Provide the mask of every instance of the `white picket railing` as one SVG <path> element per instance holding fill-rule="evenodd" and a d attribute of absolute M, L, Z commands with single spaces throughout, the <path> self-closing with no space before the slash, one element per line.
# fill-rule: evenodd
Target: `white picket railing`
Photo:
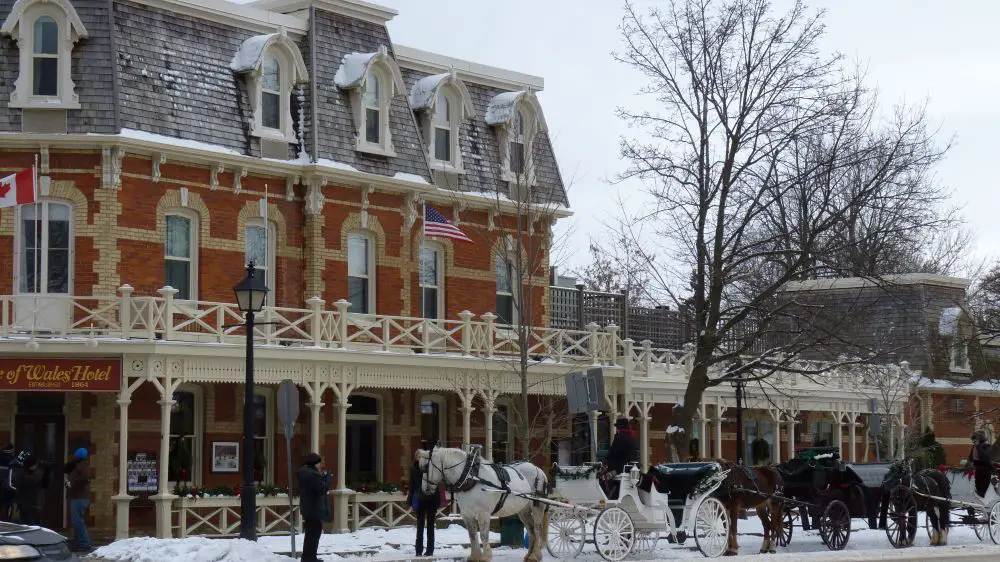
<path fill-rule="evenodd" d="M 176 522 L 174 526 L 175 536 L 182 538 L 189 536 L 229 537 L 238 535 L 241 522 L 241 499 L 237 497 L 186 498 L 174 500 L 172 513 Z M 256 498 L 257 514 L 256 528 L 259 535 L 283 534 L 288 532 L 290 515 L 294 515 L 297 530 L 301 531 L 301 522 L 298 516 L 298 498 L 293 498 L 294 514 L 290 514 L 288 497 L 277 496 Z"/>
<path fill-rule="evenodd" d="M 120 287 L 120 297 L 95 297 L 64 295 L 0 295 L 0 336 L 120 338 L 171 341 L 238 343 L 245 337 L 242 314 L 234 303 L 177 300 L 175 289 L 165 286 L 154 296 L 136 296 L 129 285 Z M 267 307 L 257 316 L 261 325 L 254 329 L 259 345 L 305 346 L 325 348 L 451 354 L 485 358 L 520 354 L 521 347 L 516 329 L 496 324 L 496 316 L 486 312 L 478 320 L 472 312 L 461 312 L 459 320 L 441 320 L 385 315 L 370 315 L 347 312 L 351 304 L 341 299 L 328 308 L 321 298 L 308 299 L 306 308 Z M 618 340 L 615 328 L 603 329 L 593 323 L 584 331 L 535 327 L 527 328 L 526 347 L 532 358 L 581 361 L 607 365 L 615 363 Z"/>
<path fill-rule="evenodd" d="M 357 494 L 352 497 L 350 523 L 352 532 L 364 527 L 372 527 L 393 528 L 403 525 L 416 524 L 415 515 L 411 510 L 405 494 L 372 493 L 374 494 Z M 450 503 L 446 502 L 438 510 L 438 518 L 450 514 Z"/>

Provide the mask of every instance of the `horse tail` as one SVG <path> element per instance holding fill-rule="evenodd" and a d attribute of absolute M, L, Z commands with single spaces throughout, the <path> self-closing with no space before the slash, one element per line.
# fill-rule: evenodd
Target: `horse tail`
<path fill-rule="evenodd" d="M 542 520 L 541 539 L 546 545 L 548 541 L 548 532 L 550 517 L 550 512 L 551 510 L 549 504 L 543 504 L 543 515 Z"/>

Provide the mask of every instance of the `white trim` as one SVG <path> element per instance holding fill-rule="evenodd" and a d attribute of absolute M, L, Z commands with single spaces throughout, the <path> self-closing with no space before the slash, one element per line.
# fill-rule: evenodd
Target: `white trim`
<path fill-rule="evenodd" d="M 163 256 L 165 262 L 170 260 L 185 261 L 179 256 L 167 257 L 166 248 L 168 237 L 168 225 L 167 216 L 179 216 L 189 221 L 189 255 L 187 259 L 190 265 L 189 270 L 189 294 L 187 298 L 178 300 L 198 301 L 199 259 L 199 240 L 200 226 L 198 213 L 190 209 L 184 208 L 169 208 L 164 215 L 164 231 Z M 166 286 L 166 278 L 163 282 Z"/>
<path fill-rule="evenodd" d="M 370 231 L 364 230 L 356 230 L 348 233 L 347 240 L 347 268 L 347 279 L 349 280 L 353 277 L 367 279 L 367 301 L 364 314 L 369 315 L 376 315 L 376 290 L 377 266 L 376 259 L 377 249 L 375 236 Z M 366 240 L 366 277 L 355 276 L 351 274 L 350 249 L 350 244 L 351 238 L 360 238 Z M 348 298 L 349 296 L 349 285 L 348 287 Z"/>
<path fill-rule="evenodd" d="M 0 30 L 3 34 L 11 36 L 18 43 L 19 57 L 19 70 L 14 89 L 10 96 L 8 107 L 13 108 L 75 110 L 81 107 L 72 78 L 72 50 L 79 39 L 87 37 L 87 31 L 70 3 L 66 0 L 18 0 Z M 34 26 L 38 18 L 50 16 L 58 25 L 57 63 L 58 67 L 57 92 L 54 96 L 35 95 L 33 91 L 34 73 Z"/>
<path fill-rule="evenodd" d="M 867 278 L 859 277 L 824 279 L 789 282 L 784 285 L 781 290 L 786 292 L 843 289 L 878 287 L 898 285 L 915 285 L 922 284 L 955 288 L 966 290 L 972 282 L 968 279 L 925 273 L 908 273 L 910 274 L 888 275 L 878 278 Z"/>
<path fill-rule="evenodd" d="M 307 9 L 313 6 L 333 12 L 373 23 L 384 24 L 398 15 L 397 11 L 390 8 L 361 0 L 258 0 L 248 5 L 258 8 L 279 12 L 289 13 Z"/>
<path fill-rule="evenodd" d="M 394 43 L 394 53 L 401 66 L 434 74 L 449 70 L 453 68 L 468 81 L 490 86 L 518 89 L 527 87 L 540 91 L 544 89 L 544 79 L 540 77 L 473 62 Z"/>
<path fill-rule="evenodd" d="M 276 31 L 282 28 L 299 35 L 307 34 L 309 27 L 308 18 L 268 11 L 253 5 L 239 4 L 225 0 L 134 0 L 140 4 L 176 13 L 191 15 L 209 21 L 233 26 L 249 30 L 264 32 Z"/>

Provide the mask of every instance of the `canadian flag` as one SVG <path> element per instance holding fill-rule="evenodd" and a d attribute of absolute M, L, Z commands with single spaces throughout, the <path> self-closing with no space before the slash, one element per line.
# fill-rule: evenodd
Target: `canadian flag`
<path fill-rule="evenodd" d="M 19 205 L 34 203 L 36 200 L 36 192 L 34 168 L 28 168 L 16 173 L 0 179 L 0 208 L 13 207 Z"/>

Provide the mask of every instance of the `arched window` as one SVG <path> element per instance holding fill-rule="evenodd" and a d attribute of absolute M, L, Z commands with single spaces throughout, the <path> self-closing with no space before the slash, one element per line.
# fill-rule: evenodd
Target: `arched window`
<path fill-rule="evenodd" d="M 198 224 L 196 215 L 192 212 L 178 209 L 167 212 L 165 219 L 166 227 L 164 249 L 165 285 L 172 287 L 178 291 L 174 298 L 185 300 L 196 300 L 198 284 L 198 239 Z"/>
<path fill-rule="evenodd" d="M 269 292 L 267 294 L 267 306 L 273 306 L 275 301 L 275 277 L 276 229 L 274 223 L 269 221 L 266 225 L 263 218 L 253 218 L 248 220 L 245 229 L 245 263 L 253 262 L 258 271 L 264 273 Z"/>
<path fill-rule="evenodd" d="M 453 119 L 451 103 L 445 90 L 442 88 L 438 95 L 435 105 L 433 122 L 434 130 L 434 156 L 436 160 L 443 162 L 451 163 L 453 159 L 452 141 L 453 135 Z"/>
<path fill-rule="evenodd" d="M 20 277 L 19 290 L 23 293 L 54 294 L 68 294 L 72 285 L 72 266 L 73 236 L 71 226 L 72 211 L 69 204 L 55 201 L 41 201 L 41 202 L 18 207 L 20 218 L 20 236 L 19 247 L 21 255 L 18 272 Z"/>
<path fill-rule="evenodd" d="M 382 95 L 379 75 L 374 71 L 367 77 L 363 99 L 364 127 L 364 136 L 365 142 L 376 145 L 380 145 L 382 136 Z"/>
<path fill-rule="evenodd" d="M 37 18 L 34 23 L 33 42 L 33 81 L 32 94 L 36 96 L 55 97 L 59 92 L 59 26 L 55 19 L 48 15 Z"/>
<path fill-rule="evenodd" d="M 348 300 L 350 304 L 349 312 L 365 314 L 375 314 L 375 249 L 372 235 L 365 232 L 353 232 L 348 235 Z"/>
<path fill-rule="evenodd" d="M 277 58 L 271 54 L 265 54 L 262 61 L 261 72 L 261 126 L 267 129 L 281 130 L 283 107 L 283 98 L 287 96 L 283 92 L 282 72 L 281 65 Z"/>
<path fill-rule="evenodd" d="M 442 245 L 435 243 L 426 243 L 420 248 L 419 265 L 419 275 L 421 295 L 421 317 L 429 319 L 439 319 L 444 317 L 444 280 L 443 261 L 444 251 Z"/>
<path fill-rule="evenodd" d="M 496 306 L 497 322 L 502 325 L 512 325 L 517 322 L 514 289 L 516 282 L 516 273 L 510 260 L 504 255 L 497 253 L 495 260 L 496 286 Z"/>

